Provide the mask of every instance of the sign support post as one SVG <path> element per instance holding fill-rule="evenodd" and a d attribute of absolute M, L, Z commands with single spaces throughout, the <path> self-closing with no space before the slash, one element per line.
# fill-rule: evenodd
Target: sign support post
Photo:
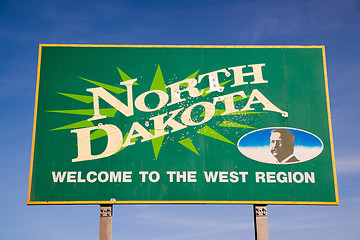
<path fill-rule="evenodd" d="M 111 240 L 112 226 L 112 225 L 113 205 L 100 205 L 100 225 L 99 236 L 99 240 Z"/>
<path fill-rule="evenodd" d="M 255 236 L 255 240 L 269 240 L 268 227 L 267 207 L 267 205 L 253 205 L 254 217 Z"/>

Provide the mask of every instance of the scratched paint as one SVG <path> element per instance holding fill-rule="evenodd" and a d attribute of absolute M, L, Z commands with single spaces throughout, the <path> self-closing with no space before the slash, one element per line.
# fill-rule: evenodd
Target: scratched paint
<path fill-rule="evenodd" d="M 28 200 L 28 204 L 97 204 L 116 199 L 115 203 L 265 203 L 338 204 L 327 95 L 323 47 L 229 47 L 97 46 L 41 45 L 32 157 Z M 295 132 L 294 154 L 299 162 L 286 164 L 277 164 L 247 153 L 243 146 L 250 137 L 274 127 L 290 129 Z M 269 149 L 271 140 L 274 149 L 265 150 L 273 160 L 283 161 L 279 145 L 280 133 L 268 134 L 266 141 Z M 321 145 L 311 147 L 298 144 L 298 134 L 308 132 L 306 142 L 318 139 Z"/>

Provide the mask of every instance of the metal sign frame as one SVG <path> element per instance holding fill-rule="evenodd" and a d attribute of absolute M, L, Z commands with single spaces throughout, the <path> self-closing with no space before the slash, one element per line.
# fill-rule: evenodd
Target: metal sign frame
<path fill-rule="evenodd" d="M 28 196 L 27 204 L 41 205 L 44 204 L 261 204 L 298 204 L 321 205 L 339 205 L 336 173 L 335 166 L 334 152 L 331 121 L 327 74 L 325 56 L 325 46 L 198 46 L 180 45 L 176 46 L 150 45 L 87 45 L 65 44 L 39 44 L 39 53 L 36 92 L 33 129 L 31 157 Z M 42 54 L 43 48 L 49 47 L 64 48 L 68 47 L 101 49 L 106 48 L 118 48 L 141 49 L 147 48 L 160 49 L 242 49 L 317 49 L 321 50 L 323 65 L 323 74 L 326 98 L 326 110 L 328 118 L 330 148 L 332 172 L 333 185 L 334 189 L 334 201 L 270 201 L 247 200 L 243 201 L 233 200 L 228 201 L 220 200 L 212 201 L 214 200 L 122 200 L 110 199 L 107 201 L 102 201 L 94 200 L 85 201 L 39 200 L 32 199 L 34 168 L 35 142 L 37 130 L 39 97 L 40 73 L 42 69 Z M 239 141 L 237 144 L 238 148 L 241 147 Z M 254 104 L 256 100 L 254 97 Z M 285 111 L 283 114 L 287 114 Z"/>

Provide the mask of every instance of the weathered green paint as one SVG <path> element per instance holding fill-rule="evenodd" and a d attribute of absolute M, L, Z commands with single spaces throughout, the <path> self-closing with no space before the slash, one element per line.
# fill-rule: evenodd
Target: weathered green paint
<path fill-rule="evenodd" d="M 109 202 L 112 197 L 118 203 L 160 203 L 164 202 L 211 203 L 263 203 L 338 204 L 337 191 L 332 148 L 332 140 L 328 107 L 323 47 L 233 47 L 185 47 L 89 46 L 45 45 L 41 47 L 38 83 L 38 100 L 36 104 L 33 150 L 28 200 L 28 204 L 72 204 Z M 138 123 L 153 135 L 157 132 L 152 118 L 167 113 L 163 120 L 168 120 L 172 111 L 182 109 L 173 119 L 181 124 L 186 125 L 181 117 L 185 110 L 200 102 L 213 103 L 215 98 L 244 90 L 245 97 L 238 95 L 233 98 L 236 111 L 225 115 L 225 101 L 220 98 L 214 106 L 214 115 L 205 123 L 186 127 L 174 132 L 171 127 L 165 127 L 166 134 L 146 141 L 140 136 L 134 136 L 131 141 L 135 145 L 121 146 L 112 156 L 86 161 L 72 162 L 78 155 L 78 135 L 70 130 L 112 124 L 121 130 L 124 145 L 134 122 Z M 298 128 L 316 135 L 323 143 L 323 151 L 314 159 L 294 164 L 269 164 L 253 160 L 243 155 L 239 150 L 237 144 L 240 138 L 256 129 L 265 129 L 270 127 L 281 127 Z M 103 88 L 127 106 L 127 91 L 125 86 L 120 84 L 138 78 L 132 88 L 134 101 L 140 95 L 151 90 L 160 90 L 168 95 L 168 101 L 160 110 L 144 112 L 134 106 L 132 115 L 127 117 L 117 110 L 114 116 L 114 106 L 100 99 L 100 113 L 108 117 L 99 120 L 87 121 L 94 112 L 92 94 L 86 89 Z M 197 97 L 190 97 L 188 92 L 181 93 L 182 102 L 170 104 L 173 94 L 168 86 L 185 79 L 199 79 L 200 75 L 226 68 L 232 76 L 227 76 L 223 73 L 218 74 L 219 85 L 224 87 L 223 91 L 205 92 L 210 89 L 207 76 L 195 88 L 205 91 Z M 256 182 L 255 172 L 314 173 L 316 183 L 269 183 Z M 246 65 L 242 72 L 251 72 L 251 64 L 266 64 L 261 68 L 263 78 L 268 83 L 248 84 L 254 81 L 254 76 L 244 76 L 245 85 L 234 86 L 234 71 L 228 68 Z M 253 110 L 240 111 L 247 104 L 255 88 L 276 107 L 289 114 L 286 118 L 279 112 L 265 110 L 263 104 L 252 104 Z M 246 181 L 241 181 L 242 175 L 238 175 L 239 182 L 206 182 L 204 172 L 247 172 Z M 131 171 L 132 182 L 88 182 L 86 176 L 93 180 L 92 171 L 106 178 L 106 172 Z M 108 143 L 107 132 L 100 127 L 91 132 L 91 155 L 102 154 Z M 176 176 L 171 183 L 169 171 L 196 173 L 196 181 L 176 182 Z M 202 121 L 209 110 L 197 105 L 191 113 L 191 121 L 196 123 Z M 153 110 L 161 103 L 154 92 L 145 97 L 145 106 Z M 142 181 L 141 171 L 158 172 L 160 177 L 159 181 Z M 65 177 L 63 182 L 55 182 L 52 173 L 70 172 L 70 178 Z M 181 83 L 179 90 L 185 89 L 189 84 Z"/>

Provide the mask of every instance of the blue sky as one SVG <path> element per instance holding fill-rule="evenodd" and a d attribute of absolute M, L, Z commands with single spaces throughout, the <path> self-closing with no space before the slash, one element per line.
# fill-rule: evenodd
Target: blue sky
<path fill-rule="evenodd" d="M 0 220 L 0 239 L 98 239 L 99 215 L 99 206 L 27 206 L 26 202 L 29 172 L 38 51 L 38 43 L 105 44 L 122 44 L 255 45 L 325 45 L 326 49 L 331 109 L 340 202 L 340 206 L 268 206 L 270 239 L 326 239 L 360 239 L 359 227 L 360 199 L 360 129 L 359 125 L 360 107 L 359 81 L 360 51 L 360 4 L 359 0 L 295 1 L 290 0 L 220 1 L 118 1 L 46 0 L 40 1 L 0 0 L 0 98 L 2 114 L 1 120 L 2 132 L 0 139 L 2 153 L 0 173 L 2 216 Z M 113 239 L 171 240 L 184 239 L 254 239 L 252 205 L 209 205 L 205 206 L 183 205 L 143 205 L 129 206 L 115 206 L 113 221 Z"/>

